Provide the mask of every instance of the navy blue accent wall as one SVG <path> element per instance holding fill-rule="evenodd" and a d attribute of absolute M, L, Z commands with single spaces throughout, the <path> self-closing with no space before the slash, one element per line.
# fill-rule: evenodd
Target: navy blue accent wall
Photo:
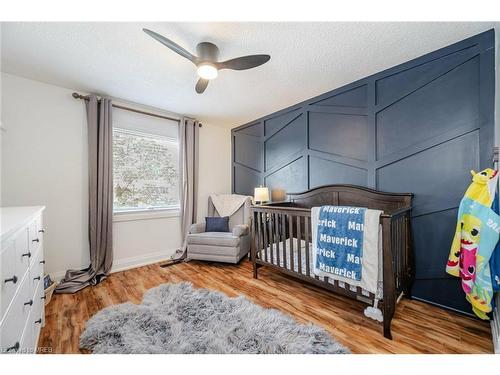
<path fill-rule="evenodd" d="M 491 166 L 494 130 L 494 31 L 490 30 L 478 35 L 259 119 L 234 129 L 232 133 L 233 145 L 233 193 L 253 195 L 253 187 L 264 184 L 275 191 L 300 192 L 324 184 L 347 183 L 371 187 L 388 192 L 411 192 L 415 194 L 412 223 L 416 264 L 416 278 L 412 291 L 415 298 L 464 312 L 471 313 L 457 279 L 446 275 L 444 269 L 453 234 L 459 202 L 470 181 L 469 171 Z"/>

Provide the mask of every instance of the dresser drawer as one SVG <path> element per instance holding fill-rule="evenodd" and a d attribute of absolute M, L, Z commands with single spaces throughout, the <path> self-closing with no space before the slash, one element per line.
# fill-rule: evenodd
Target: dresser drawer
<path fill-rule="evenodd" d="M 27 271 L 30 263 L 30 259 L 33 254 L 30 250 L 28 240 L 28 232 L 27 228 L 24 228 L 17 233 L 14 238 L 16 251 L 16 255 L 15 260 L 16 264 L 15 267 L 16 273 L 18 277 L 22 278 Z"/>
<path fill-rule="evenodd" d="M 43 251 L 41 247 L 37 252 L 35 257 L 32 257 L 32 262 L 29 269 L 29 274 L 31 283 L 32 293 L 34 293 L 39 283 L 43 282 L 44 274 Z"/>
<path fill-rule="evenodd" d="M 43 281 L 36 284 L 36 289 L 31 297 L 33 304 L 29 312 L 22 336 L 21 340 L 19 353 L 26 354 L 37 353 L 37 343 L 41 328 L 44 324 L 44 312 L 43 285 Z"/>
<path fill-rule="evenodd" d="M 33 346 L 36 350 L 37 342 L 41 329 L 45 324 L 44 304 L 45 300 L 43 299 L 44 295 L 43 282 L 41 282 L 37 288 L 35 295 L 35 299 L 34 297 L 35 302 L 33 310 L 32 320 L 28 323 L 32 323 L 33 331 L 33 338 L 35 341 Z"/>
<path fill-rule="evenodd" d="M 12 299 L 20 285 L 21 281 L 27 273 L 31 255 L 29 251 L 28 240 L 28 232 L 25 227 L 14 235 L 12 239 L 2 245 L 6 247 L 2 250 L 1 259 L 1 281 L 2 303 L 1 311 L 3 317 Z"/>
<path fill-rule="evenodd" d="M 16 253 L 13 239 L 2 243 L 2 249 L 0 255 L 0 323 L 6 312 L 16 291 L 20 284 L 21 278 L 15 274 L 15 263 Z"/>
<path fill-rule="evenodd" d="M 18 292 L 9 308 L 0 328 L 0 344 L 1 352 L 17 352 L 21 346 L 21 339 L 25 328 L 28 322 L 30 314 L 37 306 L 30 292 L 30 281 L 27 276 L 23 280 Z"/>
<path fill-rule="evenodd" d="M 0 207 L 0 213 L 3 225 L 1 237 L 0 262 L 0 354 L 7 352 L 32 353 L 36 351 L 36 342 L 44 322 L 44 280 L 43 239 L 43 206 L 33 206 L 31 207 Z"/>
<path fill-rule="evenodd" d="M 45 233 L 43 219 L 43 215 L 41 214 L 36 218 L 37 228 L 37 235 L 40 241 L 39 243 L 40 247 L 43 247 L 44 233 Z"/>
<path fill-rule="evenodd" d="M 39 223 L 42 219 L 40 217 L 36 217 L 28 226 L 29 249 L 32 255 L 32 259 L 37 254 L 39 250 L 42 246 L 41 241 L 42 241 L 41 237 L 42 233 L 39 233 L 40 227 Z"/>
<path fill-rule="evenodd" d="M 18 353 L 28 354 L 35 353 L 36 349 L 34 343 L 34 331 L 33 326 L 31 323 L 33 314 L 33 310 L 29 316 L 28 321 L 24 329 L 24 331 L 21 340 L 20 349 Z"/>

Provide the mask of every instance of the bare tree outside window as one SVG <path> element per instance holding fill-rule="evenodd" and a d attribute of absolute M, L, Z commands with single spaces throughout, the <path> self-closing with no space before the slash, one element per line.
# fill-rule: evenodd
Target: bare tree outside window
<path fill-rule="evenodd" d="M 179 206 L 178 159 L 178 144 L 177 139 L 151 134 L 116 128 L 113 131 L 113 162 L 114 212 L 145 209 L 172 208 Z"/>

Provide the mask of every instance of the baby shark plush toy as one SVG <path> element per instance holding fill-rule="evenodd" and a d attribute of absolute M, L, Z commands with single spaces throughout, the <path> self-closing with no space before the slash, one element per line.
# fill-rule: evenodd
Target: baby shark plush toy
<path fill-rule="evenodd" d="M 454 276 L 460 277 L 462 281 L 462 288 L 476 315 L 483 319 L 489 319 L 486 314 L 492 310 L 491 303 L 493 293 L 490 272 L 489 260 L 499 238 L 500 226 L 500 217 L 490 208 L 494 198 L 498 179 L 498 171 L 488 168 L 478 173 L 471 171 L 473 177 L 472 182 L 460 204 L 456 229 L 446 268 L 446 272 Z"/>
<path fill-rule="evenodd" d="M 480 235 L 481 221 L 475 216 L 464 214 L 461 221 L 461 234 L 459 256 L 458 254 L 459 262 L 459 275 L 462 281 L 462 288 L 466 294 L 470 293 L 475 282 L 476 278 L 475 270 L 480 240 Z"/>
<path fill-rule="evenodd" d="M 472 183 L 466 191 L 465 196 L 485 206 L 491 207 L 495 195 L 498 178 L 498 171 L 488 168 L 478 173 L 472 170 L 471 171 L 472 177 L 473 175 Z"/>

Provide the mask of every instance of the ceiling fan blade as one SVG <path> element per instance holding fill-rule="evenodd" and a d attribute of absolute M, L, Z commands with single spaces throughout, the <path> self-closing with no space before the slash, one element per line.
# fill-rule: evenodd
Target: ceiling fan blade
<path fill-rule="evenodd" d="M 200 78 L 197 83 L 195 89 L 198 94 L 202 94 L 208 86 L 209 80 L 207 79 Z"/>
<path fill-rule="evenodd" d="M 197 57 L 189 52 L 185 49 L 174 42 L 155 32 L 144 28 L 143 31 L 150 36 L 159 42 L 171 49 L 171 50 L 184 57 L 196 64 L 197 58 Z"/>
<path fill-rule="evenodd" d="M 265 54 L 260 55 L 253 55 L 245 56 L 233 59 L 218 63 L 216 65 L 218 69 L 222 69 L 243 70 L 250 69 L 262 65 L 270 60 L 270 56 Z"/>

